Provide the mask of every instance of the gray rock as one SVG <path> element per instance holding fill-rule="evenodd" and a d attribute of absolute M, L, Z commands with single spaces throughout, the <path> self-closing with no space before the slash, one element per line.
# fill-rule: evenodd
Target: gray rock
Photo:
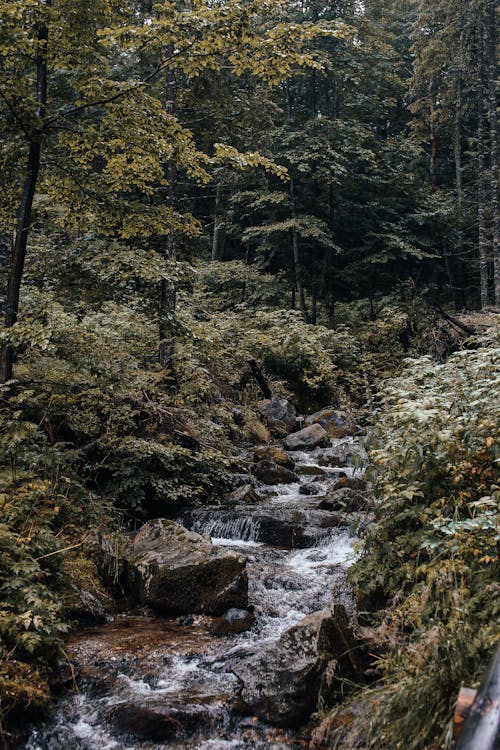
<path fill-rule="evenodd" d="M 257 403 L 257 409 L 272 432 L 278 437 L 283 437 L 293 430 L 297 424 L 297 414 L 295 409 L 291 403 L 275 394 L 271 399 L 262 400 Z"/>
<path fill-rule="evenodd" d="M 252 470 L 258 480 L 268 485 L 287 484 L 298 482 L 299 478 L 296 474 L 285 467 L 277 464 L 273 461 L 261 460 L 252 469 Z"/>
<path fill-rule="evenodd" d="M 328 434 L 320 424 L 314 424 L 304 428 L 301 430 L 288 436 L 284 442 L 284 448 L 291 451 L 298 450 L 311 450 L 319 446 L 324 447 L 328 446 L 330 441 Z"/>
<path fill-rule="evenodd" d="M 361 478 L 357 477 L 342 476 L 336 481 L 331 488 L 331 491 L 335 491 L 341 489 L 347 488 L 361 492 L 366 491 L 367 487 L 367 481 Z"/>
<path fill-rule="evenodd" d="M 295 469 L 295 463 L 291 457 L 279 446 L 260 446 L 254 450 L 254 462 L 257 463 L 263 460 L 271 461 L 292 471 Z"/>
<path fill-rule="evenodd" d="M 269 646 L 258 653 L 238 663 L 232 670 L 242 683 L 241 697 L 248 710 L 263 720 L 279 726 L 292 726 L 305 721 L 317 705 L 318 695 L 327 678 L 330 686 L 341 677 L 363 680 L 363 663 L 357 656 L 359 646 L 351 630 L 344 608 L 337 604 L 332 611 L 324 610 L 310 615 L 285 632 L 276 643 Z"/>
<path fill-rule="evenodd" d="M 261 500 L 260 496 L 256 493 L 251 484 L 244 484 L 236 489 L 227 496 L 226 500 L 232 504 L 254 504 L 260 502 Z"/>
<path fill-rule="evenodd" d="M 255 616 L 252 611 L 232 608 L 217 618 L 210 624 L 209 629 L 214 635 L 236 634 L 241 633 L 251 628 L 255 622 Z"/>
<path fill-rule="evenodd" d="M 230 551 L 221 550 L 202 537 L 169 520 L 157 519 L 145 524 L 125 552 L 127 579 L 130 591 L 137 600 L 162 612 L 173 614 L 187 614 L 191 613 L 220 614 L 231 607 L 246 608 L 248 601 L 248 587 L 245 558 Z"/>
<path fill-rule="evenodd" d="M 318 505 L 319 510 L 337 511 L 354 512 L 368 510 L 371 506 L 370 498 L 365 494 L 349 487 L 346 487 L 335 490 L 331 490 Z"/>
<path fill-rule="evenodd" d="M 309 483 L 301 485 L 299 489 L 299 493 L 303 495 L 318 495 L 321 491 L 321 486 L 313 482 L 309 482 Z"/>
<path fill-rule="evenodd" d="M 341 438 L 346 436 L 355 434 L 356 430 L 356 424 L 349 414 L 345 411 L 337 410 L 332 407 L 327 407 L 305 418 L 305 425 L 319 424 L 323 427 L 331 438 Z"/>

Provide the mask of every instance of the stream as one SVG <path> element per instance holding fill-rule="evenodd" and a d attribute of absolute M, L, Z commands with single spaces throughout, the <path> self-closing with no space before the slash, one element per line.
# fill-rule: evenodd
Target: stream
<path fill-rule="evenodd" d="M 306 735 L 299 730 L 276 729 L 245 713 L 238 701 L 238 680 L 232 671 L 237 662 L 279 639 L 281 634 L 309 614 L 337 602 L 352 610 L 352 598 L 345 580 L 346 570 L 354 558 L 355 535 L 346 518 L 341 526 L 329 511 L 318 510 L 319 499 L 339 476 L 362 474 L 362 467 L 354 467 L 358 447 L 354 438 L 332 440 L 329 447 L 293 454 L 300 483 L 271 486 L 259 484 L 257 490 L 263 500 L 258 504 L 238 507 L 201 509 L 180 520 L 193 531 L 211 536 L 213 544 L 236 550 L 247 558 L 249 601 L 256 623 L 244 633 L 214 636 L 207 627 L 213 618 L 202 616 L 171 618 L 124 614 L 101 626 L 80 630 L 69 639 L 67 649 L 78 668 L 78 689 L 59 699 L 49 720 L 33 729 L 24 750 L 120 750 L 173 748 L 180 750 L 238 750 L 249 747 L 270 750 L 286 747 L 296 750 L 307 746 Z M 166 725 L 170 722 L 184 728 L 169 740 Z M 313 494 L 301 494 L 301 485 L 314 483 Z"/>

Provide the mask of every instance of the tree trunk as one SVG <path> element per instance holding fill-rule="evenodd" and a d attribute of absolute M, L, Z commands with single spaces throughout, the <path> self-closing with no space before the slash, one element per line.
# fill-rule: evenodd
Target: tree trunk
<path fill-rule="evenodd" d="M 213 262 L 219 259 L 219 219 L 220 197 L 220 185 L 217 181 L 216 186 L 215 202 L 214 213 L 214 220 L 212 242 L 212 249 L 211 258 L 212 262 Z"/>
<path fill-rule="evenodd" d="M 500 307 L 500 235 L 499 192 L 498 142 L 497 97 L 496 90 L 497 80 L 496 37 L 496 5 L 495 0 L 489 0 L 487 7 L 488 53 L 488 100 L 490 135 L 490 165 L 491 171 L 492 241 L 494 276 L 494 294 L 495 306 Z"/>
<path fill-rule="evenodd" d="M 309 317 L 306 304 L 303 283 L 303 279 L 301 262 L 299 248 L 298 233 L 294 224 L 292 231 L 292 247 L 294 271 L 296 285 L 299 301 L 299 307 L 306 321 L 309 322 Z M 295 223 L 297 217 L 296 210 L 296 204 L 293 179 L 290 179 L 290 204 L 291 216 Z"/>
<path fill-rule="evenodd" d="M 12 328 L 18 319 L 20 291 L 23 276 L 32 211 L 33 201 L 40 171 L 43 131 L 42 121 L 45 116 L 47 99 L 47 59 L 48 29 L 46 25 L 38 26 L 37 33 L 38 50 L 36 60 L 37 77 L 36 88 L 38 126 L 31 129 L 29 134 L 30 142 L 27 164 L 21 200 L 17 215 L 17 223 L 12 251 L 12 257 L 5 300 L 5 328 Z M 0 382 L 4 383 L 12 378 L 13 369 L 14 351 L 12 346 L 5 344 L 2 348 L 0 354 Z"/>
<path fill-rule="evenodd" d="M 481 23 L 478 32 L 477 78 L 478 96 L 478 117 L 477 146 L 478 190 L 478 234 L 480 287 L 481 307 L 486 308 L 489 302 L 488 281 L 488 243 L 486 221 L 486 197 L 485 174 L 485 129 L 484 106 L 484 33 L 483 24 Z"/>
<path fill-rule="evenodd" d="M 429 98 L 430 102 L 429 119 L 430 154 L 429 169 L 431 191 L 434 191 L 436 187 L 436 167 L 437 145 L 435 126 L 435 113 L 433 101 L 432 79 L 429 85 Z"/>
<path fill-rule="evenodd" d="M 457 86 L 455 108 L 453 139 L 453 145 L 455 169 L 455 181 L 457 213 L 457 221 L 458 225 L 455 252 L 455 260 L 457 271 L 458 280 L 462 293 L 461 304 L 465 307 L 465 302 L 463 286 L 463 263 L 464 237 L 462 224 L 463 216 L 463 176 L 462 153 L 461 135 L 462 103 L 462 80 L 460 72 L 457 77 Z M 459 303 L 458 298 L 454 293 L 455 306 L 458 310 Z"/>
<path fill-rule="evenodd" d="M 176 305 L 176 293 L 175 284 L 167 279 L 163 279 L 160 284 L 159 305 L 159 362 L 163 370 L 169 370 L 175 383 L 174 352 L 174 343 L 173 330 L 175 321 Z M 165 73 L 165 108 L 168 114 L 173 115 L 175 110 L 176 87 L 175 72 L 167 67 Z M 166 169 L 168 182 L 166 200 L 173 215 L 176 205 L 176 189 L 177 177 L 175 164 L 170 160 Z M 163 250 L 163 254 L 166 261 L 171 264 L 175 261 L 177 253 L 177 237 L 173 225 L 165 239 Z"/>

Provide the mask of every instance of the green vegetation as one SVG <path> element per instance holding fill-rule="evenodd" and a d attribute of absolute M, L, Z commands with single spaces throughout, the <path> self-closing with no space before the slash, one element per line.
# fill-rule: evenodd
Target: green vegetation
<path fill-rule="evenodd" d="M 478 677 L 494 642 L 498 603 L 496 514 L 498 503 L 498 312 L 500 285 L 496 61 L 497 10 L 493 0 L 341 0 L 296 4 L 275 0 L 166 2 L 95 0 L 4 0 L 0 5 L 0 301 L 3 323 L 0 335 L 0 721 L 46 705 L 56 662 L 65 659 L 64 636 L 73 625 L 72 602 L 79 587 L 113 601 L 116 571 L 104 570 L 94 545 L 97 531 L 118 549 L 125 533 L 146 519 L 221 501 L 240 467 L 239 448 L 270 438 L 255 406 L 261 394 L 248 369 L 248 359 L 258 360 L 273 390 L 308 412 L 329 405 L 360 409 L 369 425 L 372 472 L 379 506 L 352 577 L 362 601 L 377 609 L 368 638 L 377 659 L 377 681 L 324 719 L 320 732 L 329 746 L 350 747 L 350 711 L 364 747 L 431 749 L 450 742 L 447 725 L 458 684 Z"/>

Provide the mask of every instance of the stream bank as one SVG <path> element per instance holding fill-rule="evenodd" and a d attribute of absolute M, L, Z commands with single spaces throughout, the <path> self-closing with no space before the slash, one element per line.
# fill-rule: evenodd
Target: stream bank
<path fill-rule="evenodd" d="M 111 622 L 73 634 L 67 647 L 75 666 L 79 690 L 73 691 L 68 680 L 68 694 L 60 699 L 50 720 L 33 729 L 25 750 L 119 750 L 173 748 L 181 750 L 239 750 L 246 747 L 272 750 L 286 746 L 294 750 L 308 745 L 307 716 L 315 709 L 320 690 L 331 689 L 333 663 L 342 662 L 343 642 L 337 655 L 332 651 L 337 621 L 354 615 L 354 601 L 346 582 L 346 570 L 354 559 L 355 526 L 365 512 L 350 513 L 332 505 L 331 491 L 341 480 L 362 478 L 364 457 L 356 437 L 323 438 L 320 445 L 305 451 L 296 446 L 288 454 L 293 458 L 293 475 L 288 483 L 271 484 L 249 477 L 255 495 L 254 502 L 199 509 L 177 519 L 184 527 L 207 537 L 218 550 L 231 550 L 247 560 L 249 629 L 237 633 L 216 634 L 215 619 L 204 614 L 160 618 L 149 613 L 119 615 Z M 349 662 L 346 676 L 357 666 Z"/>

